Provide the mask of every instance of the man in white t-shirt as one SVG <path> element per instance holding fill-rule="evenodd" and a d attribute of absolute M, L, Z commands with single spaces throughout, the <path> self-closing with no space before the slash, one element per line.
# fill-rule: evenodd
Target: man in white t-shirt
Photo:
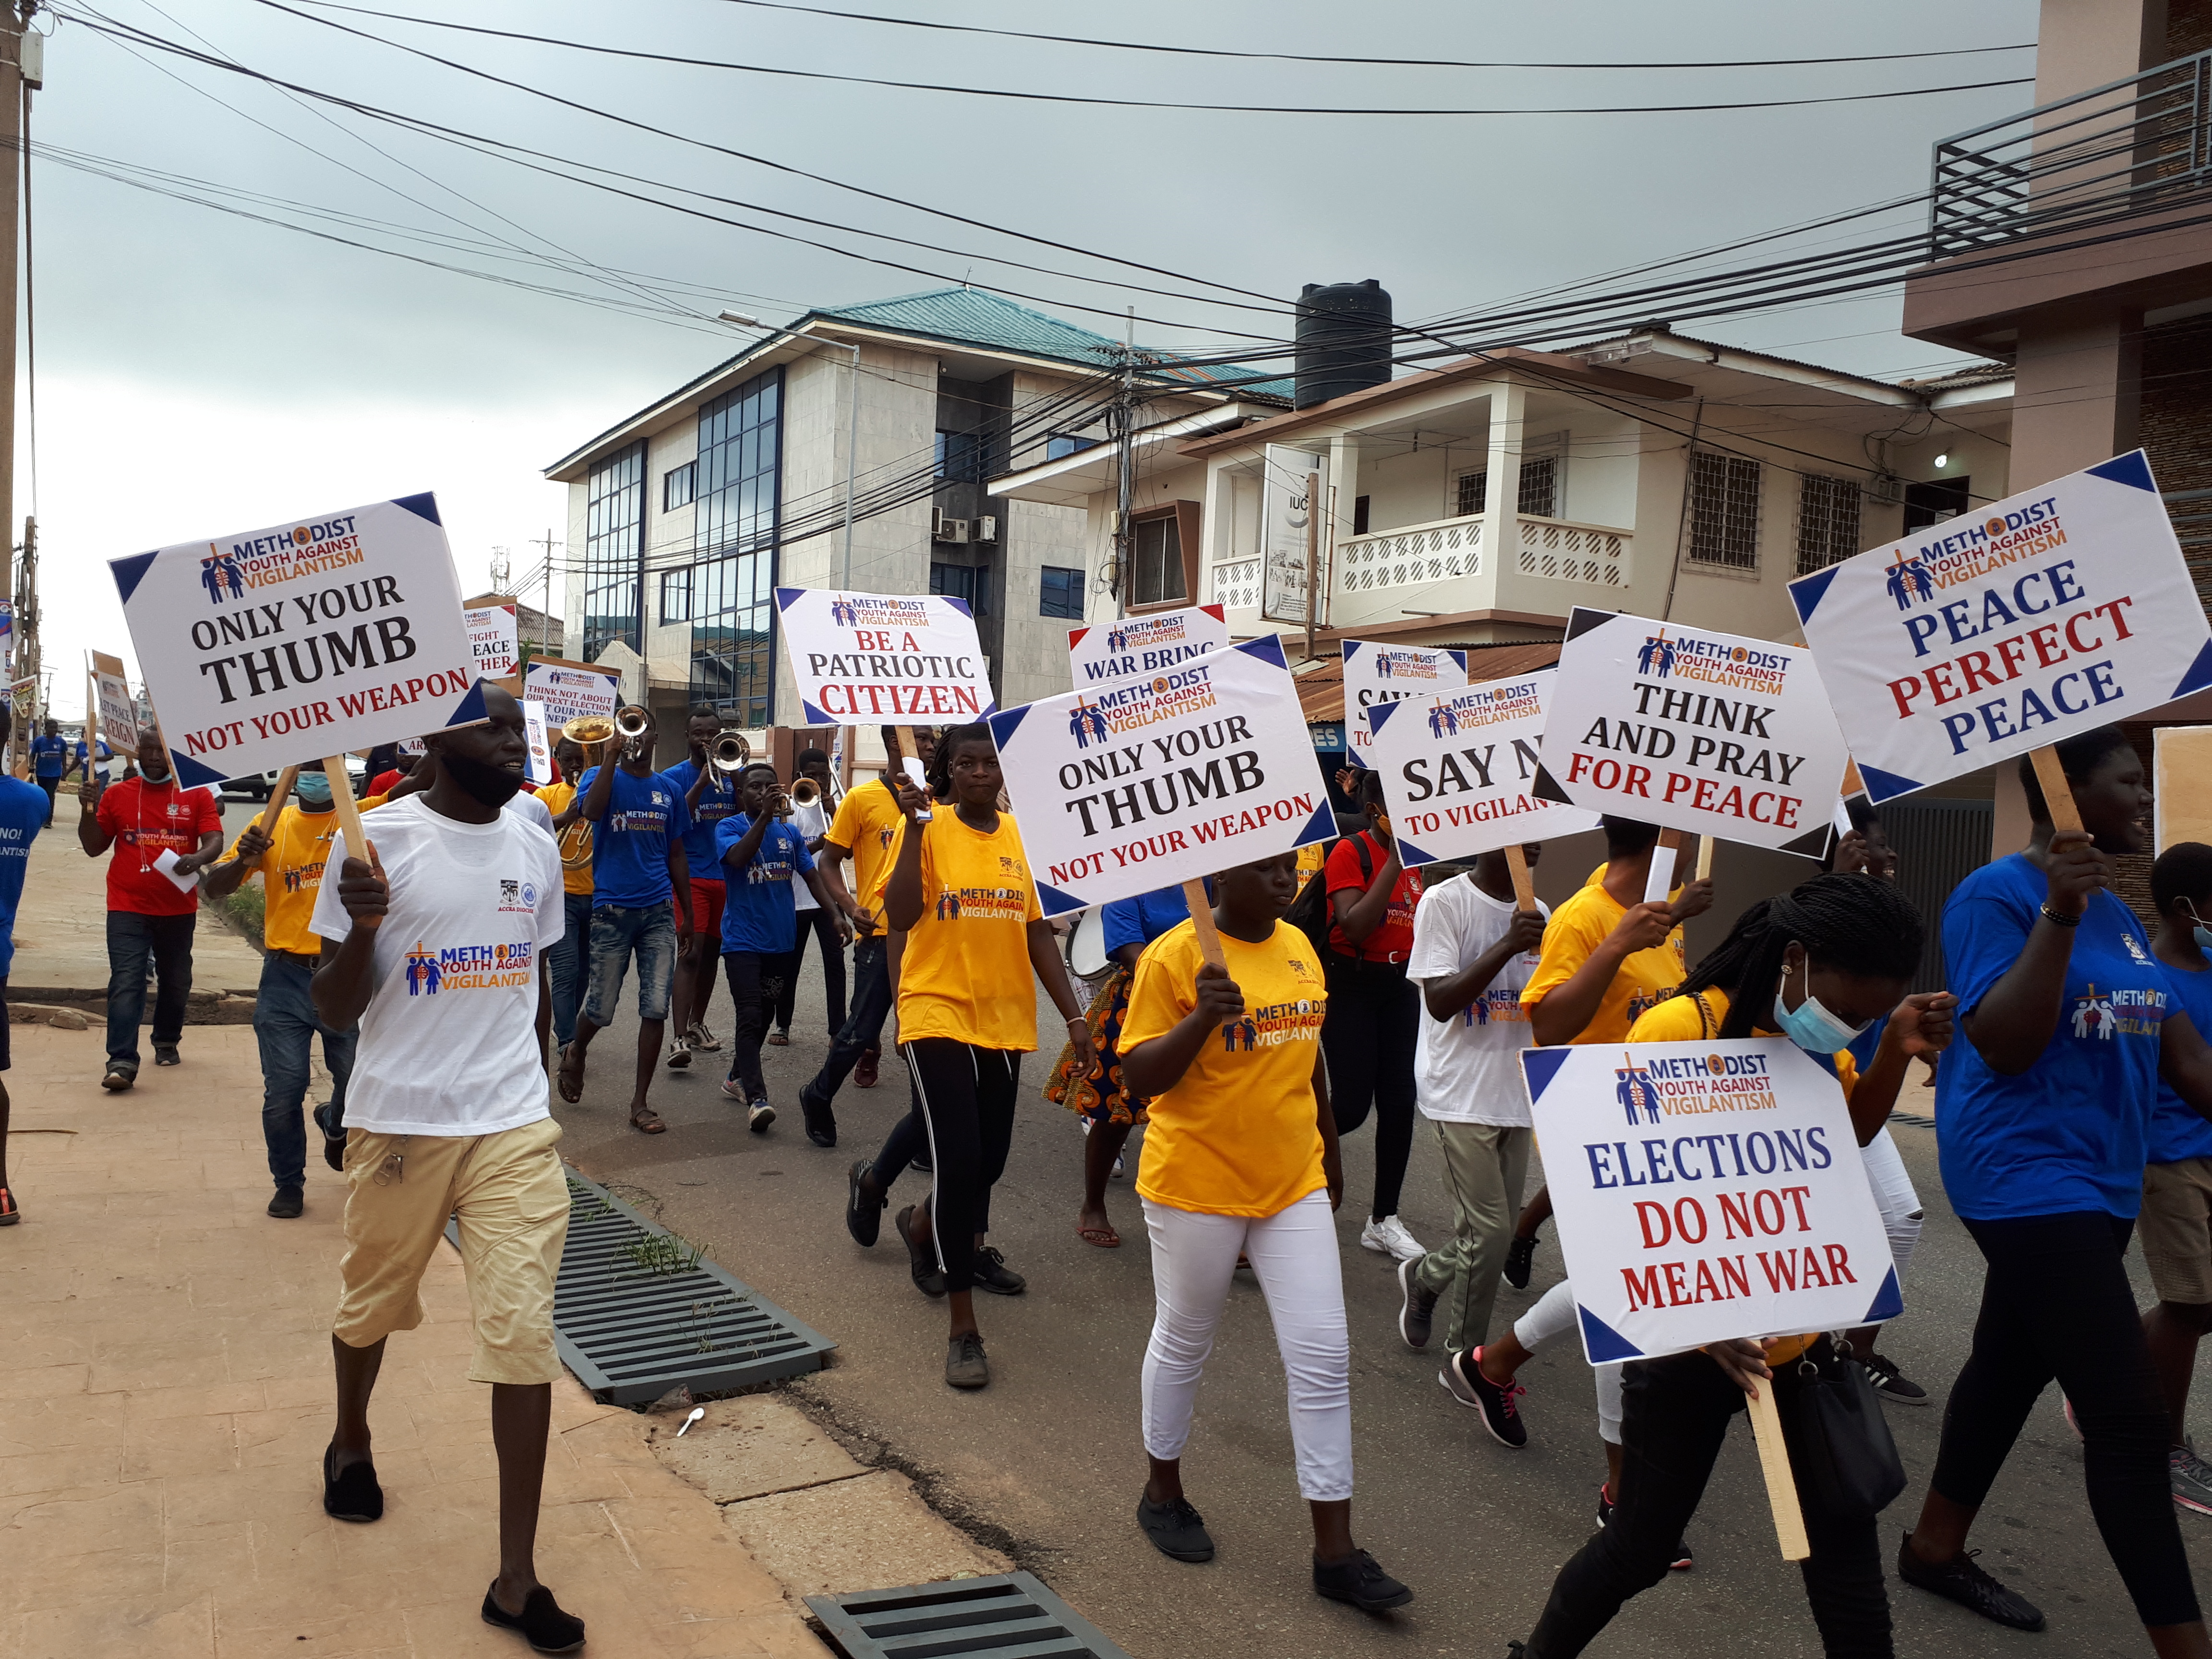
<path fill-rule="evenodd" d="M 1486 1340 L 1500 1273 L 1521 1203 L 1534 1132 L 1518 1057 L 1534 1040 L 1519 996 L 1537 968 L 1547 910 L 1518 910 L 1505 852 L 1481 854 L 1472 872 L 1426 889 L 1417 909 L 1407 973 L 1423 991 L 1416 1080 L 1418 1107 L 1437 1133 L 1455 1209 L 1455 1234 L 1450 1243 L 1400 1265 L 1401 1335 L 1412 1348 L 1425 1347 L 1438 1299 L 1447 1298 L 1447 1346 L 1452 1352 L 1477 1346 Z M 1540 854 L 1540 843 L 1522 848 L 1532 868 Z"/>
<path fill-rule="evenodd" d="M 562 1610 L 534 1572 L 534 1544 L 553 1382 L 561 1374 L 551 1325 L 555 1288 L 570 1206 L 548 1101 L 546 953 L 564 934 L 563 876 L 556 843 L 533 817 L 505 810 L 520 786 L 528 750 L 521 708 L 507 692 L 486 685 L 487 722 L 424 738 L 439 763 L 429 787 L 386 804 L 363 823 L 371 856 L 367 863 L 338 835 L 328 856 L 340 875 L 322 884 L 309 927 L 325 941 L 312 991 L 319 1013 L 334 1029 L 360 1024 L 346 1106 L 346 1249 L 333 1334 L 338 1424 L 324 1456 L 325 1510 L 338 1520 L 371 1522 L 383 1515 L 383 1495 L 372 1463 L 368 1407 L 389 1334 L 421 1323 L 420 1279 L 451 1215 L 457 1218 L 476 1333 L 470 1379 L 489 1383 L 500 1473 L 500 1568 L 479 1612 L 484 1621 L 522 1632 L 539 1652 L 565 1651 L 583 1643 L 584 1624 Z"/>

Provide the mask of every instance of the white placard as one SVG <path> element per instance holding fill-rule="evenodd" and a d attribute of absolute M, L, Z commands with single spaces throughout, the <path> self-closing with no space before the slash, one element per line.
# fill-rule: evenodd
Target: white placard
<path fill-rule="evenodd" d="M 1801 647 L 1577 606 L 1571 612 L 1540 754 L 1550 784 L 1585 810 L 1818 858 L 1829 843 L 1829 817 L 1849 757 L 1811 653 Z"/>
<path fill-rule="evenodd" d="M 1790 591 L 1871 799 L 1879 802 L 2147 711 L 2212 684 L 2212 634 L 2144 454 L 2139 450 L 1958 516 L 1792 582 Z"/>
<path fill-rule="evenodd" d="M 1072 684 L 1079 688 L 1158 673 L 1229 644 L 1231 636 L 1221 605 L 1208 605 L 1127 617 L 1068 630 Z"/>
<path fill-rule="evenodd" d="M 1335 820 L 1279 641 L 1273 636 L 1244 642 L 1156 677 L 1045 699 L 991 716 L 1007 792 L 1018 820 L 1042 909 L 1048 916 L 1140 894 L 1335 836 Z"/>
<path fill-rule="evenodd" d="M 98 734 L 118 753 L 135 754 L 139 741 L 137 706 L 128 690 L 127 681 L 121 676 L 95 667 L 92 678 L 97 697 Z"/>
<path fill-rule="evenodd" d="M 1370 710 L 1394 701 L 1427 697 L 1461 688 L 1468 684 L 1467 653 L 1456 650 L 1390 645 L 1348 639 L 1342 643 L 1345 728 L 1349 751 L 1356 765 L 1374 767 Z"/>
<path fill-rule="evenodd" d="M 1895 1316 L 1903 1308 L 1891 1252 L 1835 1074 L 1786 1038 L 1629 1045 L 1575 1045 L 1528 1049 L 1521 1055 L 1589 1358 L 1595 1364 L 1676 1352 L 1718 1340 L 1854 1328 Z"/>
<path fill-rule="evenodd" d="M 463 616 L 475 657 L 477 671 L 481 678 L 496 679 L 513 676 L 520 665 L 516 609 L 511 605 L 466 608 Z"/>
<path fill-rule="evenodd" d="M 325 757 L 485 718 L 454 570 L 434 496 L 428 493 L 110 561 L 135 650 L 180 781 L 189 787 Z"/>
<path fill-rule="evenodd" d="M 887 596 L 824 589 L 777 588 L 775 594 L 788 659 L 798 687 L 805 726 L 830 726 L 843 723 L 936 725 L 980 721 L 996 707 L 971 612 L 965 601 L 949 596 Z"/>
<path fill-rule="evenodd" d="M 196 890 L 199 881 L 196 874 L 180 872 L 177 867 L 179 856 L 173 848 L 164 848 L 154 860 L 153 867 L 181 891 L 189 892 Z M 103 771 L 101 775 L 104 779 L 107 775 Z"/>
<path fill-rule="evenodd" d="M 1376 729 L 1370 764 L 1378 771 L 1401 861 L 1408 866 L 1470 857 L 1504 846 L 1595 829 L 1596 815 L 1534 795 L 1541 735 L 1557 671 L 1549 669 L 1427 697 L 1374 705 L 1366 719 Z"/>
<path fill-rule="evenodd" d="M 533 659 L 525 672 L 523 702 L 541 704 L 550 731 L 556 732 L 570 720 L 588 715 L 612 719 L 621 703 L 621 674 L 617 670 L 544 659 Z"/>
<path fill-rule="evenodd" d="M 1261 539 L 1262 572 L 1261 615 L 1264 619 L 1303 624 L 1306 620 L 1310 524 L 1328 498 L 1328 456 L 1272 444 L 1264 446 Z M 1307 501 L 1308 489 L 1312 475 L 1319 476 L 1321 489 L 1318 503 Z M 1327 548 L 1317 544 L 1319 554 L 1325 556 Z M 1327 609 L 1323 605 L 1320 619 L 1325 619 Z"/>
<path fill-rule="evenodd" d="M 526 698 L 520 703 L 525 717 L 528 751 L 527 775 L 532 783 L 544 787 L 558 781 L 558 773 L 553 758 L 544 704 Z"/>

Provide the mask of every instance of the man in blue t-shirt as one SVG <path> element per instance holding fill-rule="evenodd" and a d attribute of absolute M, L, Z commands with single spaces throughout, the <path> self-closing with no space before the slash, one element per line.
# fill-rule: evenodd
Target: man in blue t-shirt
<path fill-rule="evenodd" d="M 666 1064 L 672 1068 L 688 1068 L 694 1048 L 711 1051 L 719 1047 L 703 1019 L 714 989 L 714 959 L 721 931 L 726 884 L 715 855 L 715 829 L 720 822 L 738 808 L 734 774 L 712 765 L 712 747 L 722 733 L 721 718 L 709 705 L 695 706 L 687 720 L 688 757 L 663 774 L 681 794 L 691 824 L 683 838 L 690 882 L 692 938 L 676 965 L 672 1001 L 675 1033 Z"/>
<path fill-rule="evenodd" d="M 28 745 L 33 780 L 46 798 L 44 827 L 51 827 L 54 802 L 58 788 L 70 765 L 70 751 L 69 742 L 59 735 L 58 720 L 50 717 L 44 721 L 44 734 L 33 738 Z"/>
<path fill-rule="evenodd" d="M 647 1103 L 648 1090 L 663 1042 L 678 952 L 690 943 L 693 927 L 684 836 L 690 823 L 683 798 L 669 780 L 651 769 L 655 737 L 646 710 L 633 707 L 620 711 L 618 718 L 635 714 L 649 721 L 641 735 L 624 741 L 617 764 L 592 767 L 580 782 L 582 817 L 594 825 L 593 890 L 586 1004 L 578 1016 L 574 1039 L 562 1052 L 557 1082 L 562 1099 L 574 1103 L 581 1097 L 587 1048 L 598 1031 L 611 1024 L 630 961 L 637 960 L 640 1031 L 630 1122 L 644 1133 L 660 1133 L 666 1127 Z"/>
<path fill-rule="evenodd" d="M 50 819 L 52 792 L 15 778 L 0 776 L 0 1004 L 4 1004 L 7 978 L 12 964 L 14 925 L 26 875 L 30 844 Z M 10 1103 L 4 1085 L 0 1084 L 0 1227 L 15 1224 L 21 1218 L 7 1173 L 6 1154 Z M 4 1006 L 0 1006 L 0 1073 L 9 1068 L 9 1030 Z M 13 718 L 5 701 L 0 701 L 0 744 L 6 743 Z M 47 721 L 51 735 L 54 722 Z"/>

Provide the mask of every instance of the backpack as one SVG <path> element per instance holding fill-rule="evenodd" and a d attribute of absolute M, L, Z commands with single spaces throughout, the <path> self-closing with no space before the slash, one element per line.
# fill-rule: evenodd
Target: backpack
<path fill-rule="evenodd" d="M 1311 875 L 1286 914 L 1285 920 L 1306 935 L 1318 956 L 1324 959 L 1331 948 L 1329 939 L 1334 921 L 1327 889 L 1326 859 L 1322 868 Z M 1363 831 L 1350 837 L 1360 863 L 1363 887 L 1373 878 L 1374 863 L 1369 843 Z"/>

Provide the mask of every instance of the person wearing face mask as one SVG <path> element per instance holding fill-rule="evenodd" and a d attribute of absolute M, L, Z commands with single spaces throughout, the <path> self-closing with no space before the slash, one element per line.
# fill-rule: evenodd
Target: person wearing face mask
<path fill-rule="evenodd" d="M 1829 874 L 1750 908 L 1674 994 L 1636 1021 L 1630 1043 L 1785 1035 L 1837 1077 L 1862 1148 L 1885 1123 L 1912 1057 L 1950 1042 L 1954 999 L 1943 993 L 1907 995 L 1925 933 L 1917 909 L 1893 884 L 1859 875 Z M 1735 1414 L 1755 1390 L 1770 1386 L 1787 1403 L 1808 1366 L 1826 1373 L 1851 1358 L 1820 1333 L 1759 1340 L 1735 1340 L 1621 1367 L 1620 1474 L 1599 1533 L 1561 1570 L 1534 1633 L 1510 1650 L 1523 1659 L 1568 1659 L 1584 1651 L 1628 1599 L 1666 1577 Z M 1812 1553 L 1800 1565 L 1808 1601 L 1828 1659 L 1890 1659 L 1891 1628 L 1875 1518 L 1834 1514 L 1822 1507 L 1786 1403 L 1781 1417 Z M 1875 1064 L 1861 1077 L 1847 1044 L 1879 1021 L 1883 1032 Z"/>
<path fill-rule="evenodd" d="M 328 1166 L 343 1170 L 344 1098 L 355 1058 L 358 1031 L 325 1025 L 313 1004 L 312 979 L 320 957 L 320 939 L 309 928 L 337 823 L 331 786 L 320 762 L 301 769 L 295 782 L 297 806 L 276 800 L 243 829 L 223 860 L 211 867 L 204 884 L 211 897 L 226 897 L 258 873 L 264 888 L 264 959 L 256 998 L 254 1024 L 264 1087 L 261 1122 L 275 1193 L 266 1213 L 276 1218 L 295 1218 L 303 1212 L 306 1157 L 304 1109 L 313 1041 L 319 1035 L 332 1083 L 331 1100 L 314 1111 Z"/>
<path fill-rule="evenodd" d="M 1980 1568 L 1965 1548 L 1972 1523 L 2037 1401 L 2055 1376 L 2086 1443 L 2083 1466 L 2091 1513 L 2157 1655 L 2212 1656 L 2169 1492 L 2169 1418 L 2124 1261 L 2142 1199 L 2151 1123 L 2161 1079 L 2193 1112 L 2212 1116 L 2212 1054 L 2130 909 L 2115 894 L 2114 855 L 2142 850 L 2151 800 L 2142 762 L 2124 731 L 2113 725 L 2054 744 L 2083 829 L 2057 830 L 2028 758 L 2020 767 L 2034 826 L 2029 848 L 1968 875 L 1946 903 L 1942 939 L 1966 1039 L 1944 1057 L 1936 1087 L 1942 1175 L 1951 1202 L 1988 1264 L 1972 1353 L 1949 1395 L 1938 1456 L 1917 1525 L 1899 1547 L 1899 1577 L 2011 1628 L 2041 1630 L 2043 1613 Z"/>
<path fill-rule="evenodd" d="M 112 852 L 107 875 L 106 939 L 112 972 L 107 997 L 107 1060 L 101 1086 L 115 1092 L 133 1087 L 140 1067 L 138 1038 L 149 959 L 159 978 L 151 1040 L 156 1066 L 177 1065 L 192 970 L 191 946 L 198 896 L 196 884 L 180 887 L 157 865 L 163 853 L 176 854 L 173 868 L 179 878 L 192 878 L 222 850 L 221 810 L 210 791 L 179 788 L 160 737 L 149 731 L 137 745 L 138 776 L 108 786 L 95 774 L 81 787 L 78 837 L 81 848 L 92 858 Z"/>

